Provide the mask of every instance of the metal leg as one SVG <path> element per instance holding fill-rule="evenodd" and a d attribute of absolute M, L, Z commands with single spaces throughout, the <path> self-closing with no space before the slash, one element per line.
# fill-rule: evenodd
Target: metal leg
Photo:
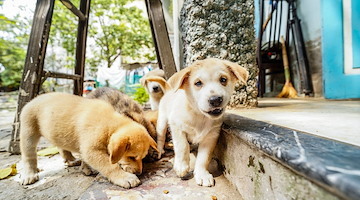
<path fill-rule="evenodd" d="M 84 20 L 79 20 L 77 38 L 76 55 L 76 59 L 75 74 L 80 75 L 80 80 L 74 80 L 74 94 L 82 96 L 83 92 L 84 73 L 85 65 L 86 43 L 87 39 L 88 25 L 89 16 L 90 8 L 90 4 L 91 0 L 81 0 L 80 5 L 80 12 L 84 14 L 85 18 Z"/>
<path fill-rule="evenodd" d="M 159 66 L 163 69 L 165 73 L 165 77 L 168 79 L 170 76 L 176 72 L 176 68 L 174 60 L 170 42 L 164 17 L 162 6 L 160 0 L 145 0 L 149 17 L 149 20 L 152 32 L 153 40 L 155 45 Z"/>
<path fill-rule="evenodd" d="M 19 122 L 19 118 L 21 111 L 25 104 L 38 95 L 41 84 L 41 81 L 45 55 L 50 29 L 53 12 L 54 4 L 54 0 L 38 0 L 36 6 L 32 27 L 25 63 L 22 79 L 19 91 L 18 105 L 16 115 L 14 120 L 13 129 L 12 135 L 9 148 L 9 152 L 15 154 L 20 154 L 19 139 L 19 130 L 20 126 Z"/>

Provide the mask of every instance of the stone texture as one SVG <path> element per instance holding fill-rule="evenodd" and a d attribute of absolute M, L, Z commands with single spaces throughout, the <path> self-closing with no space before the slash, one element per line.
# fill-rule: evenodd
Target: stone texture
<path fill-rule="evenodd" d="M 360 199 L 360 191 L 359 189 L 360 181 L 358 160 L 360 159 L 360 148 L 356 146 L 350 145 L 332 140 L 326 139 L 302 132 L 254 120 L 230 114 L 225 116 L 223 131 L 220 137 L 215 154 L 225 169 L 224 171 L 225 175 L 236 187 L 244 199 Z"/>
<path fill-rule="evenodd" d="M 254 4 L 253 0 L 189 0 L 185 1 L 180 14 L 180 24 L 184 50 L 184 67 L 196 60 L 210 57 L 214 57 L 231 61 L 236 62 L 246 68 L 251 74 L 246 86 L 237 84 L 229 106 L 234 108 L 235 107 L 247 106 L 254 107 L 257 105 L 257 75 L 258 71 L 255 60 L 255 55 L 256 49 L 254 27 Z"/>

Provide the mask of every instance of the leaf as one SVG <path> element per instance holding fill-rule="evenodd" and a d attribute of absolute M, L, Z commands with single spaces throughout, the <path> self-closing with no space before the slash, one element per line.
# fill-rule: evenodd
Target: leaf
<path fill-rule="evenodd" d="M 56 154 L 60 152 L 58 151 L 57 147 L 48 147 L 46 148 L 41 150 L 37 152 L 37 155 L 40 156 L 51 156 Z"/>
<path fill-rule="evenodd" d="M 11 165 L 10 167 L 2 169 L 0 169 L 0 180 L 3 179 L 8 178 L 6 177 L 12 176 L 17 174 L 16 164 Z"/>

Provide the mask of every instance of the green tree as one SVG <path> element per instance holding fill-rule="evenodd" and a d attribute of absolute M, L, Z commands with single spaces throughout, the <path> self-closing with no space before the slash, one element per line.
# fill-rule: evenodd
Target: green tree
<path fill-rule="evenodd" d="M 0 86 L 2 87 L 6 87 L 15 89 L 19 87 L 21 80 L 22 75 L 22 71 L 24 64 L 26 51 L 15 42 L 5 40 L 1 38 L 0 39 L 0 63 L 5 69 L 4 71 L 0 73 Z"/>
<path fill-rule="evenodd" d="M 51 70 L 58 71 L 59 69 L 64 67 L 69 68 L 73 68 L 75 65 L 75 54 L 76 46 L 77 30 L 78 18 L 73 14 L 59 1 L 55 1 L 54 9 L 53 14 L 48 45 L 48 49 L 45 62 L 45 68 L 51 68 Z M 78 7 L 80 0 L 72 0 L 71 2 Z M 62 51 L 59 53 L 60 49 Z"/>
<path fill-rule="evenodd" d="M 155 55 L 148 20 L 143 15 L 142 10 L 135 6 L 138 3 L 143 3 L 142 1 L 124 0 L 99 0 L 91 2 L 91 10 L 89 26 L 87 56 L 87 67 L 91 69 L 95 69 L 101 64 L 105 64 L 109 68 L 120 55 L 126 63 L 135 60 L 138 62 L 151 60 L 155 60 Z M 0 82 L 1 86 L 5 86 L 18 87 L 20 82 L 22 69 L 23 69 L 31 24 L 31 20 L 23 17 L 17 16 L 13 19 L 9 19 L 0 13 L 0 64 L 5 67 L 5 71 L 0 74 Z M 54 70 L 65 67 L 70 68 L 74 67 L 77 27 L 78 19 L 59 1 L 55 1 L 55 3 L 49 40 L 45 64 L 45 68 L 50 68 Z M 72 0 L 71 2 L 78 7 L 80 0 Z M 0 7 L 4 1 L 0 0 Z"/>
<path fill-rule="evenodd" d="M 13 18 L 15 19 L 10 19 L 0 13 L 0 65 L 6 69 L 0 73 L 0 87 L 6 87 L 15 89 L 19 87 L 21 79 L 23 66 L 24 66 L 27 44 L 29 36 L 30 29 L 31 19 L 25 18 L 18 15 Z M 3 1 L 0 1 L 0 6 L 3 6 Z M 21 8 L 25 10 L 27 8 Z"/>
<path fill-rule="evenodd" d="M 137 3 L 144 3 L 139 1 L 135 3 L 131 0 L 99 0 L 91 2 L 91 7 L 89 21 L 87 53 L 87 58 L 86 63 L 89 68 L 96 69 L 99 65 L 103 64 L 110 67 L 119 56 L 122 56 L 123 61 L 128 62 L 135 60 L 138 62 L 145 61 L 154 60 L 155 56 L 148 19 L 143 16 L 143 11 L 134 5 Z M 66 59 L 60 60 L 66 67 L 74 67 L 74 62 L 76 43 L 77 19 L 57 0 L 55 7 L 50 35 L 50 40 L 49 44 L 52 46 L 61 46 L 67 51 Z M 79 0 L 71 1 L 75 6 L 79 6 Z M 52 59 L 58 59 L 55 55 Z"/>
<path fill-rule="evenodd" d="M 147 19 L 143 15 L 143 11 L 134 5 L 137 3 L 144 3 L 139 1 L 132 4 L 133 1 L 127 0 L 99 0 L 92 5 L 92 10 L 90 18 L 90 26 L 89 33 L 90 37 L 94 39 L 97 48 L 94 48 L 94 55 L 93 60 L 99 62 L 104 61 L 109 68 L 117 58 L 121 55 L 124 62 L 129 62 L 133 60 L 142 61 L 154 60 L 155 58 L 149 23 Z"/>

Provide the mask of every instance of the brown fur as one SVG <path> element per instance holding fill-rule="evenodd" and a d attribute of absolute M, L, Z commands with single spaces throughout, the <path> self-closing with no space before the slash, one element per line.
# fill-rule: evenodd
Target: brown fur
<path fill-rule="evenodd" d="M 41 136 L 47 138 L 51 143 L 59 148 L 61 153 L 66 161 L 72 161 L 75 159 L 70 152 L 80 153 L 81 159 L 86 163 L 106 177 L 113 183 L 122 187 L 127 188 L 134 187 L 140 184 L 140 180 L 132 173 L 140 174 L 142 170 L 142 160 L 146 155 L 150 146 L 156 148 L 156 143 L 148 134 L 145 128 L 127 117 L 116 112 L 113 107 L 103 101 L 92 99 L 88 99 L 73 95 L 62 93 L 51 93 L 41 95 L 31 101 L 24 107 L 20 116 L 20 146 L 24 168 L 22 176 L 22 184 L 32 184 L 38 180 L 37 169 L 36 146 Z"/>
<path fill-rule="evenodd" d="M 92 99 L 100 99 L 105 101 L 109 103 L 113 106 L 116 111 L 129 117 L 135 121 L 141 124 L 146 128 L 150 135 L 154 138 L 156 138 L 156 131 L 155 127 L 150 121 L 145 118 L 144 113 L 140 105 L 135 101 L 125 94 L 115 89 L 104 87 L 100 88 L 99 88 L 92 92 L 87 95 L 86 97 Z"/>
<path fill-rule="evenodd" d="M 146 118 L 152 123 L 154 127 L 156 127 L 158 116 L 158 111 L 148 110 L 144 112 Z"/>

